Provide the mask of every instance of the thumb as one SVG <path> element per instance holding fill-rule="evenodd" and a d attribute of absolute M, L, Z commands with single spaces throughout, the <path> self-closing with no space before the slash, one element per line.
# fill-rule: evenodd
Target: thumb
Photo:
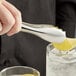
<path fill-rule="evenodd" d="M 0 21 L 0 31 L 2 31 L 2 25 Z"/>

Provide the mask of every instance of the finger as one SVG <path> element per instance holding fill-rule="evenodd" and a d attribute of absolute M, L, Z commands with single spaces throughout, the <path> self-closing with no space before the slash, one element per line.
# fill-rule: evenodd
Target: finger
<path fill-rule="evenodd" d="M 21 30 L 21 26 L 22 20 L 20 11 L 11 4 L 9 2 L 5 1 L 4 0 L 3 5 L 11 12 L 15 19 L 15 24 L 12 28 L 8 33 L 8 35 L 12 35 L 20 31 Z"/>
<path fill-rule="evenodd" d="M 0 8 L 0 20 L 2 24 L 2 31 L 0 31 L 0 35 L 2 35 L 8 32 L 12 27 L 15 23 L 15 20 L 11 13 L 9 12 L 7 8 L 5 8 L 1 3 Z"/>
<path fill-rule="evenodd" d="M 1 3 L 5 0 L 0 0 L 0 5 Z"/>
<path fill-rule="evenodd" d="M 0 21 L 0 31 L 2 31 L 2 25 Z"/>
<path fill-rule="evenodd" d="M 0 0 L 0 4 L 1 4 L 3 0 Z"/>

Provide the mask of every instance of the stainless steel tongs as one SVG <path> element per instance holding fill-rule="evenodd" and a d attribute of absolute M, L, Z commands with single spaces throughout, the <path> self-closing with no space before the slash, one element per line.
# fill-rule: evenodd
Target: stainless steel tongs
<path fill-rule="evenodd" d="M 49 42 L 59 42 L 57 43 L 64 41 L 64 40 L 66 37 L 65 31 L 61 31 L 63 30 L 56 27 L 53 26 L 53 25 L 39 24 L 32 24 L 24 22 L 22 23 L 22 27 L 21 31 L 33 34 Z"/>

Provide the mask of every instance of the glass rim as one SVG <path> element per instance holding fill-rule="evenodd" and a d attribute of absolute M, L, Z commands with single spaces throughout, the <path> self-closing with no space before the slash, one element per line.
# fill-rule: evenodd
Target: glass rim
<path fill-rule="evenodd" d="M 48 51 L 52 50 L 54 48 L 52 44 L 53 43 L 51 43 L 47 45 L 46 49 L 48 49 Z M 51 45 L 51 49 L 50 47 Z"/>
<path fill-rule="evenodd" d="M 21 68 L 19 67 L 32 70 L 38 73 L 39 76 L 40 76 L 40 72 L 38 70 L 31 67 L 25 66 L 12 66 L 10 67 L 4 68 L 4 69 L 0 71 L 0 73 L 2 73 L 6 71 L 7 70 L 13 69 L 14 68 L 18 68 L 16 67 Z"/>
<path fill-rule="evenodd" d="M 60 54 L 56 54 L 55 52 L 52 51 L 52 49 L 54 49 L 54 46 L 52 45 L 52 43 L 48 44 L 46 48 L 47 51 L 46 51 L 46 55 L 49 57 L 51 55 L 53 56 L 54 55 L 54 57 L 50 58 L 52 61 L 56 61 L 60 63 L 75 63 L 76 62 L 76 58 L 71 57 L 73 55 L 69 53 L 68 55 L 66 52 L 63 51 L 61 52 L 61 51 L 58 51 L 58 53 L 60 53 Z M 56 56 L 58 59 L 55 59 Z M 64 53 L 63 52 L 64 52 Z M 50 53 L 50 54 L 49 53 Z M 54 59 L 53 59 L 54 58 Z"/>

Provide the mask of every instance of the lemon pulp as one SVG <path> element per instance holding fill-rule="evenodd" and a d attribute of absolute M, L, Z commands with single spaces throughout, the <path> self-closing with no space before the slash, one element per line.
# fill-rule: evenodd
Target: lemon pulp
<path fill-rule="evenodd" d="M 68 51 L 76 47 L 76 39 L 74 38 L 67 38 L 61 43 L 56 43 L 54 42 L 52 43 L 55 48 L 61 51 Z"/>
<path fill-rule="evenodd" d="M 23 74 L 25 75 L 21 75 L 24 76 L 36 76 L 33 74 Z"/>

